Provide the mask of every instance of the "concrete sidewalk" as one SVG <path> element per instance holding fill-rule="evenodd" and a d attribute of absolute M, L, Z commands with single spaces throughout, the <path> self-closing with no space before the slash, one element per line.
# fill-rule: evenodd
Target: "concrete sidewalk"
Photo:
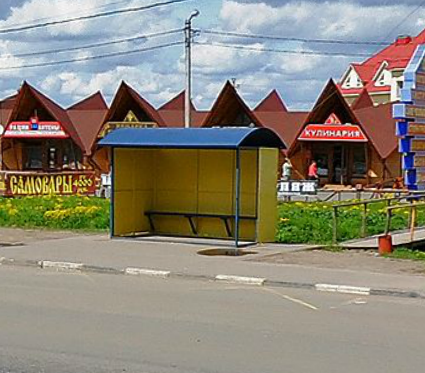
<path fill-rule="evenodd" d="M 121 271 L 128 267 L 132 267 L 165 271 L 192 276 L 204 276 L 213 277 L 219 275 L 228 275 L 265 278 L 269 281 L 316 284 L 329 284 L 409 291 L 425 294 L 425 280 L 424 276 L 379 274 L 360 270 L 346 269 L 329 269 L 296 265 L 291 265 L 253 262 L 249 260 L 253 256 L 231 257 L 208 257 L 197 254 L 198 250 L 221 247 L 222 242 L 189 240 L 147 239 L 127 239 L 111 240 L 105 235 L 83 235 L 41 241 L 30 243 L 24 246 L 0 247 L 0 257 L 22 261 L 48 261 L 81 263 L 85 265 L 117 269 Z M 258 252 L 257 256 L 274 254 L 289 251 L 308 249 L 310 247 L 277 245 L 266 245 L 247 248 Z"/>

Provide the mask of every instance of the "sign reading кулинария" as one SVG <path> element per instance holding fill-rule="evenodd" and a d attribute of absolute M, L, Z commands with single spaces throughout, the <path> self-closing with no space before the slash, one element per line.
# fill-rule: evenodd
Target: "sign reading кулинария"
<path fill-rule="evenodd" d="M 409 64 L 404 73 L 404 85 L 401 91 L 401 103 L 393 105 L 393 115 L 397 122 L 396 130 L 397 134 L 400 138 L 399 145 L 399 150 L 402 154 L 402 164 L 405 177 L 405 183 L 410 190 L 425 190 L 425 85 L 425 45 L 419 45 L 416 50 Z"/>

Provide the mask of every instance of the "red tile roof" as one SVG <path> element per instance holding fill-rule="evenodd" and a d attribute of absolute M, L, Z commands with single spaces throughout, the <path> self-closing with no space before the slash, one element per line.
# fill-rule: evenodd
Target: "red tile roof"
<path fill-rule="evenodd" d="M 368 107 L 372 107 L 375 105 L 374 104 L 367 90 L 368 89 L 363 89 L 363 90 L 358 97 L 351 106 L 351 109 L 355 111 L 356 110 L 362 109 Z"/>
<path fill-rule="evenodd" d="M 398 148 L 398 140 L 396 136 L 396 122 L 392 116 L 392 103 L 388 103 L 382 105 L 363 108 L 355 111 L 355 114 L 361 123 L 362 127 L 380 156 L 385 159 Z"/>
<path fill-rule="evenodd" d="M 277 91 L 278 90 L 274 90 L 270 92 L 268 96 L 261 101 L 255 109 L 254 112 L 279 112 L 281 111 L 286 112 L 288 111 L 286 106 L 281 97 Z"/>
<path fill-rule="evenodd" d="M 85 149 L 90 150 L 86 153 L 90 155 L 97 141 L 97 136 L 102 127 L 107 114 L 108 114 L 108 107 L 101 93 L 98 92 L 70 107 L 67 111 L 67 113 L 83 142 Z"/>
<path fill-rule="evenodd" d="M 100 92 L 96 92 L 96 93 L 84 99 L 68 108 L 68 110 L 108 110 L 108 107 L 103 96 Z"/>
<path fill-rule="evenodd" d="M 293 145 L 297 138 L 297 136 L 300 130 L 304 125 L 306 119 L 309 113 L 307 112 L 285 112 L 281 111 L 277 112 L 257 112 L 256 114 L 257 118 L 261 121 L 263 127 L 268 128 L 272 130 L 279 135 L 282 140 L 285 144 L 288 149 Z"/>
<path fill-rule="evenodd" d="M 181 111 L 185 109 L 185 91 L 183 91 L 166 103 L 161 106 L 158 110 L 162 110 L 173 111 L 171 110 Z M 191 103 L 191 109 L 195 111 L 196 111 L 196 109 L 192 102 Z"/>
<path fill-rule="evenodd" d="M 162 118 L 164 122 L 166 127 L 175 128 L 181 128 L 185 126 L 185 115 L 184 110 L 167 110 L 161 109 L 157 111 Z M 191 115 L 191 127 L 201 127 L 204 120 L 209 113 L 210 112 L 192 110 Z"/>
<path fill-rule="evenodd" d="M 18 94 L 15 94 L 0 101 L 0 124 L 4 126 L 5 126 L 9 123 L 9 119 L 11 114 L 13 110 L 13 108 L 16 103 L 16 101 Z"/>
<path fill-rule="evenodd" d="M 425 43 L 425 29 L 420 34 L 415 37 L 402 37 L 398 39 L 393 43 L 387 47 L 372 56 L 362 63 L 358 64 L 352 64 L 351 66 L 355 69 L 363 83 L 369 92 L 383 92 L 390 91 L 391 87 L 387 86 L 383 87 L 377 87 L 374 83 L 373 78 L 384 62 L 388 63 L 387 69 L 402 69 L 406 68 L 418 45 Z M 341 87 L 343 94 L 353 94 L 356 89 L 344 89 Z"/>

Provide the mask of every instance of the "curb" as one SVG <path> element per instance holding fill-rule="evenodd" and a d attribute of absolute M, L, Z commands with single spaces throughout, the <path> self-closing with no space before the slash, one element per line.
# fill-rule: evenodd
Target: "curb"
<path fill-rule="evenodd" d="M 143 268 L 129 267 L 122 269 L 89 265 L 81 263 L 40 260 L 41 261 L 31 260 L 12 259 L 2 257 L 0 260 L 0 265 L 37 268 L 45 270 L 53 270 L 65 272 L 80 272 L 106 274 L 148 277 L 165 279 L 169 278 L 191 280 L 238 284 L 252 286 L 292 288 L 296 289 L 313 290 L 322 292 L 369 296 L 381 296 L 418 299 L 425 299 L 425 295 L 415 291 L 402 290 L 396 289 L 378 289 L 346 285 L 315 283 L 294 282 L 270 280 L 265 278 L 220 274 L 215 276 L 191 274 Z"/>

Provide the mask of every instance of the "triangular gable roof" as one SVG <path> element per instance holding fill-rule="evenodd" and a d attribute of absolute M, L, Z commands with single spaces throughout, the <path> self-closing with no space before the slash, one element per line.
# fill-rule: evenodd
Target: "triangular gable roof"
<path fill-rule="evenodd" d="M 166 103 L 161 106 L 158 110 L 159 111 L 163 111 L 161 110 L 168 111 L 184 111 L 185 109 L 185 92 L 183 89 L 183 91 Z M 196 109 L 192 101 L 191 103 L 191 109 L 192 111 L 196 111 Z"/>
<path fill-rule="evenodd" d="M 125 105 L 125 100 L 129 100 L 134 102 L 149 118 L 159 126 L 163 128 L 164 123 L 161 117 L 156 110 L 150 103 L 140 96 L 140 94 L 130 87 L 126 82 L 122 81 L 120 86 L 114 98 L 105 121 L 105 123 L 111 120 L 124 103 Z M 126 110 L 124 116 L 127 114 L 128 110 Z M 123 116 L 122 120 L 125 118 Z"/>
<path fill-rule="evenodd" d="M 315 105 L 313 109 L 308 116 L 304 124 L 300 129 L 296 137 L 299 138 L 299 137 L 306 126 L 310 124 L 324 124 L 331 114 L 335 114 L 344 124 L 357 124 L 363 129 L 361 124 L 352 110 L 342 95 L 334 81 L 331 79 L 325 87 Z M 295 140 L 290 150 L 291 151 L 297 142 Z"/>
<path fill-rule="evenodd" d="M 246 114 L 253 124 L 259 127 L 263 127 L 261 122 L 246 104 L 237 92 L 233 85 L 228 81 L 227 81 L 214 104 L 210 112 L 205 119 L 201 127 L 208 127 L 224 125 L 231 125 L 236 123 L 232 123 L 237 117 L 238 113 L 241 111 Z"/>
<path fill-rule="evenodd" d="M 286 106 L 281 97 L 277 91 L 278 90 L 272 90 L 257 106 L 254 110 L 254 112 L 286 112 L 288 111 Z"/>
<path fill-rule="evenodd" d="M 369 107 L 373 107 L 374 105 L 373 101 L 370 96 L 367 90 L 368 89 L 363 89 L 361 93 L 354 102 L 351 107 L 353 111 L 354 111 Z"/>
<path fill-rule="evenodd" d="M 306 124 L 320 124 L 325 122 L 331 114 L 335 114 L 340 119 L 342 123 L 358 124 L 358 120 L 337 87 L 333 80 L 331 79 L 326 86 L 306 120 Z"/>
<path fill-rule="evenodd" d="M 52 100 L 31 86 L 25 81 L 24 82 L 16 100 L 16 104 L 13 109 L 9 119 L 10 122 L 16 120 L 22 107 L 25 107 L 26 100 L 34 100 L 50 114 L 56 121 L 60 122 L 64 129 L 75 143 L 79 146 L 83 153 L 87 154 L 91 150 L 86 148 L 76 129 L 67 114 L 65 110 Z"/>
<path fill-rule="evenodd" d="M 352 63 L 345 72 L 341 79 L 340 80 L 339 84 L 342 86 L 344 85 L 344 81 L 345 82 L 352 71 L 356 74 L 362 85 L 364 85 L 365 82 L 362 77 L 365 74 L 361 74 L 360 71 L 362 70 L 362 66 L 361 65 Z"/>
<path fill-rule="evenodd" d="M 84 99 L 68 108 L 67 110 L 108 110 L 108 107 L 104 98 L 100 91 L 99 91 Z"/>

